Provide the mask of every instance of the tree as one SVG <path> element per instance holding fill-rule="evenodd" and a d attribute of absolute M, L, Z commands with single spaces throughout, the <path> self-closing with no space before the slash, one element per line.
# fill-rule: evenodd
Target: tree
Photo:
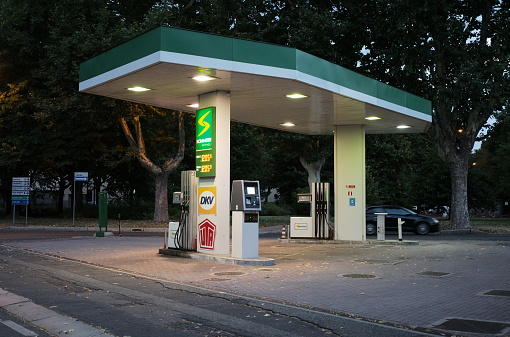
<path fill-rule="evenodd" d="M 173 117 L 171 112 L 167 114 L 167 111 L 146 106 L 142 106 L 135 104 L 130 104 L 132 113 L 130 120 L 133 125 L 133 133 L 128 124 L 128 120 L 125 116 L 120 118 L 122 129 L 131 147 L 141 165 L 150 173 L 154 180 L 155 188 L 154 221 L 168 221 L 168 183 L 169 175 L 177 168 L 184 158 L 185 144 L 184 113 L 177 113 L 178 133 L 178 139 L 176 142 L 168 133 L 161 131 L 154 135 L 153 139 L 159 145 L 151 147 L 154 159 L 150 159 L 149 150 L 146 144 L 146 140 L 142 131 L 142 126 L 141 117 L 147 117 L 148 123 L 154 123 L 157 116 L 164 120 L 164 125 L 169 122 L 168 117 Z M 167 149 L 169 144 L 177 142 L 177 149 L 176 154 L 172 157 L 172 151 Z"/>
<path fill-rule="evenodd" d="M 365 37 L 364 55 L 360 69 L 371 76 L 431 100 L 433 105 L 433 126 L 429 134 L 431 142 L 438 154 L 448 165 L 451 178 L 451 226 L 457 228 L 470 228 L 468 209 L 468 171 L 470 154 L 478 135 L 490 116 L 497 114 L 508 101 L 509 83 L 510 33 L 510 3 L 499 0 L 459 0 L 453 1 L 435 0 L 424 3 L 417 0 L 408 1 L 394 0 L 381 2 L 351 3 L 353 15 L 349 18 L 356 30 L 360 28 L 359 37 Z M 361 17 L 355 14 L 364 13 Z"/>
<path fill-rule="evenodd" d="M 112 100 L 79 93 L 77 87 L 80 63 L 101 51 L 111 47 L 125 34 L 121 20 L 112 13 L 101 2 L 79 1 L 34 1 L 30 3 L 8 0 L 3 0 L 0 4 L 0 72 L 0 92 L 9 95 L 11 88 L 17 88 L 17 101 L 15 105 L 2 105 L 2 112 L 6 117 L 3 124 L 5 132 L 1 132 L 0 167 L 11 175 L 26 175 L 43 176 L 48 180 L 58 181 L 59 191 L 59 209 L 62 210 L 62 198 L 64 189 L 71 184 L 74 171 L 88 171 L 97 176 L 104 174 L 97 162 L 110 150 L 116 147 L 110 134 L 118 119 L 114 114 Z"/>
<path fill-rule="evenodd" d="M 486 138 L 483 142 L 481 148 L 477 151 L 473 157 L 474 164 L 472 169 L 487 174 L 491 183 L 486 185 L 490 187 L 486 194 L 497 200 L 506 201 L 510 200 L 510 114 L 507 108 L 498 117 L 493 126 L 488 133 Z"/>
<path fill-rule="evenodd" d="M 404 205 L 408 207 L 413 203 L 413 197 L 410 186 L 413 169 L 413 160 L 414 154 L 411 142 L 408 137 L 404 136 L 388 135 L 366 135 L 366 166 L 368 167 L 369 177 L 366 188 L 376 195 L 369 195 L 367 190 L 367 204 L 370 205 L 376 197 L 377 199 L 376 204 L 393 204 Z M 368 186 L 368 182 L 377 186 L 375 191 L 372 186 Z"/>

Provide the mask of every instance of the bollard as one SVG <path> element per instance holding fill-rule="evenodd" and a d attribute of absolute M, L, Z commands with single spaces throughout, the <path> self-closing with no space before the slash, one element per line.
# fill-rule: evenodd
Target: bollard
<path fill-rule="evenodd" d="M 119 238 L 121 235 L 121 223 L 120 218 L 121 220 L 121 214 L 118 214 L 118 228 Z"/>
<path fill-rule="evenodd" d="M 281 235 L 281 239 L 286 239 L 286 227 L 284 224 L 282 227 Z"/>
<path fill-rule="evenodd" d="M 398 240 L 401 241 L 402 241 L 402 224 L 406 222 L 404 221 L 402 221 L 401 218 L 398 218 L 398 223 L 397 221 L 398 227 Z"/>
<path fill-rule="evenodd" d="M 385 241 L 385 216 L 389 213 L 375 213 L 377 217 L 377 240 Z"/>

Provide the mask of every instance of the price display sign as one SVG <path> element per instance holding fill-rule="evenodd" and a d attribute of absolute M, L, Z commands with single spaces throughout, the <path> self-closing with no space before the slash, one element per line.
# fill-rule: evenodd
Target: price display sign
<path fill-rule="evenodd" d="M 210 107 L 202 109 L 196 111 L 196 167 L 197 177 L 214 177 L 216 169 L 216 158 L 215 139 L 216 121 L 215 117 L 216 111 L 215 107 Z"/>

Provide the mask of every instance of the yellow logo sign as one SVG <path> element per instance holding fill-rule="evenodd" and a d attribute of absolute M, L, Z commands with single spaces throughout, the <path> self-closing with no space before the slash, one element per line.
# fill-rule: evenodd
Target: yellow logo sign
<path fill-rule="evenodd" d="M 209 109 L 198 121 L 198 124 L 203 127 L 200 133 L 196 136 L 197 138 L 204 134 L 210 127 L 210 123 L 209 123 L 204 120 L 211 112 Z"/>
<path fill-rule="evenodd" d="M 216 186 L 210 187 L 198 187 L 198 199 L 199 203 L 198 212 L 200 214 L 216 214 Z"/>

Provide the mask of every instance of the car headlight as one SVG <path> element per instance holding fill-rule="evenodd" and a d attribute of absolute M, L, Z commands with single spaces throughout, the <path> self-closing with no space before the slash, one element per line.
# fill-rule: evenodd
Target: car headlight
<path fill-rule="evenodd" d="M 433 218 L 433 223 L 439 224 L 438 223 L 440 222 L 435 218 Z"/>

